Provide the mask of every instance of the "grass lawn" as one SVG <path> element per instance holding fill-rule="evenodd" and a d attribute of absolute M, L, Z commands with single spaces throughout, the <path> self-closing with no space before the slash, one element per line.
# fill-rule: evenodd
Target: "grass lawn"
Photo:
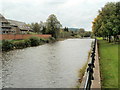
<path fill-rule="evenodd" d="M 99 49 L 100 61 L 100 69 L 102 82 L 101 82 L 102 84 L 102 88 L 118 88 L 118 44 L 111 43 L 107 43 L 109 42 L 102 40 L 100 40 L 98 41 L 99 45 Z M 119 45 L 120 47 L 120 44 Z"/>

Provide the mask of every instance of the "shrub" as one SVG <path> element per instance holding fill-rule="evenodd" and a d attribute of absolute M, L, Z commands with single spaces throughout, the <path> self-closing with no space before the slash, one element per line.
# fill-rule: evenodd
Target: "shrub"
<path fill-rule="evenodd" d="M 41 44 L 52 42 L 54 42 L 56 39 L 54 37 L 46 38 L 32 37 L 31 38 L 23 40 L 2 40 L 2 45 L 0 42 L 0 47 L 2 47 L 2 50 L 5 51 L 11 50 L 15 48 L 18 49 L 19 49 L 31 46 L 37 46 Z"/>
<path fill-rule="evenodd" d="M 34 35 L 38 33 L 33 32 L 27 32 L 27 34 L 31 34 Z"/>
<path fill-rule="evenodd" d="M 19 40 L 21 41 L 14 41 L 13 43 L 15 48 L 25 48 L 26 47 L 25 42 L 24 40 Z"/>
<path fill-rule="evenodd" d="M 27 47 L 31 46 L 31 42 L 30 39 L 26 39 L 24 40 L 26 47 Z"/>
<path fill-rule="evenodd" d="M 3 40 L 2 43 L 2 51 L 6 51 L 11 50 L 13 49 L 14 45 L 10 40 Z"/>
<path fill-rule="evenodd" d="M 50 39 L 45 39 L 45 42 L 48 43 L 50 42 Z"/>
<path fill-rule="evenodd" d="M 32 37 L 30 38 L 31 46 L 38 46 L 40 43 L 40 39 L 37 37 Z"/>
<path fill-rule="evenodd" d="M 40 38 L 40 42 L 43 43 L 49 43 L 50 39 Z"/>
<path fill-rule="evenodd" d="M 50 40 L 55 40 L 55 38 L 54 37 L 50 37 Z"/>
<path fill-rule="evenodd" d="M 49 40 L 53 42 L 57 40 L 53 37 L 50 37 Z"/>
<path fill-rule="evenodd" d="M 76 38 L 80 38 L 82 36 L 78 35 L 73 36 Z"/>
<path fill-rule="evenodd" d="M 40 43 L 44 43 L 45 42 L 44 38 L 40 38 Z"/>

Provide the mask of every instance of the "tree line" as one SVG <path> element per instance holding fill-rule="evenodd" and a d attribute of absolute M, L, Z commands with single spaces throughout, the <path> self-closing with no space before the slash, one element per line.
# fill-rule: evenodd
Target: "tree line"
<path fill-rule="evenodd" d="M 46 22 L 39 21 L 41 22 L 39 23 L 36 22 L 36 23 L 27 24 L 30 26 L 34 33 L 41 34 L 51 34 L 52 36 L 52 37 L 56 38 L 63 37 L 67 38 L 68 37 L 71 35 L 71 30 L 70 32 L 66 26 L 63 30 L 62 27 L 62 25 L 55 15 L 53 14 L 51 14 L 46 21 Z"/>
<path fill-rule="evenodd" d="M 77 32 L 79 36 L 80 34 L 80 37 L 83 37 L 81 38 L 86 37 L 92 37 L 92 32 L 90 31 L 85 31 L 85 29 L 83 28 L 80 28 Z"/>
<path fill-rule="evenodd" d="M 110 43 L 112 38 L 110 37 L 113 37 L 113 40 L 116 41 L 118 40 L 118 35 L 120 35 L 120 2 L 110 2 L 106 4 L 102 9 L 98 11 L 99 14 L 97 16 L 94 20 L 93 23 L 92 30 L 95 36 L 99 36 L 105 38 L 103 39 L 107 39 Z"/>
<path fill-rule="evenodd" d="M 46 21 L 47 22 L 44 22 L 40 21 L 40 23 L 36 23 L 38 22 L 29 24 L 27 25 L 30 26 L 33 31 L 33 33 L 29 32 L 31 34 L 35 33 L 38 34 L 51 34 L 53 38 L 54 37 L 55 39 L 59 38 L 63 38 L 76 37 L 80 36 L 81 37 L 90 37 L 91 36 L 91 32 L 87 32 L 82 28 L 76 31 L 73 31 L 71 30 L 67 27 L 62 28 L 62 24 L 60 22 L 54 14 L 51 14 Z"/>
<path fill-rule="evenodd" d="M 39 23 L 35 22 L 37 23 L 32 23 L 28 25 L 32 28 L 31 29 L 36 33 L 38 33 L 41 34 L 39 33 L 46 34 L 50 34 L 53 36 L 51 37 L 57 38 L 60 31 L 61 26 L 62 27 L 61 23 L 57 20 L 57 17 L 53 14 L 51 14 L 46 21 L 47 22 L 42 22 L 42 21 Z"/>

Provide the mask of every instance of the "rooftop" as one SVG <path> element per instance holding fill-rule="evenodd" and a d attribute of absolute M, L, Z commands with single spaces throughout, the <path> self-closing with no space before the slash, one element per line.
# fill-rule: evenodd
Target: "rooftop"
<path fill-rule="evenodd" d="M 11 25 L 18 26 L 20 29 L 25 30 L 29 30 L 31 28 L 27 26 L 25 22 L 23 22 L 12 20 L 8 19 L 8 23 L 9 21 Z"/>

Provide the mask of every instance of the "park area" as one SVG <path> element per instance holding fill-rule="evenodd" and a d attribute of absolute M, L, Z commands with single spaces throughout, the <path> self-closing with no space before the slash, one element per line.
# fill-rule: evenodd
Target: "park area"
<path fill-rule="evenodd" d="M 98 42 L 99 46 L 99 49 L 100 63 L 101 80 L 102 88 L 118 88 L 118 47 L 120 47 L 120 44 L 116 43 L 109 43 L 106 41 L 101 39 L 100 38 Z"/>

